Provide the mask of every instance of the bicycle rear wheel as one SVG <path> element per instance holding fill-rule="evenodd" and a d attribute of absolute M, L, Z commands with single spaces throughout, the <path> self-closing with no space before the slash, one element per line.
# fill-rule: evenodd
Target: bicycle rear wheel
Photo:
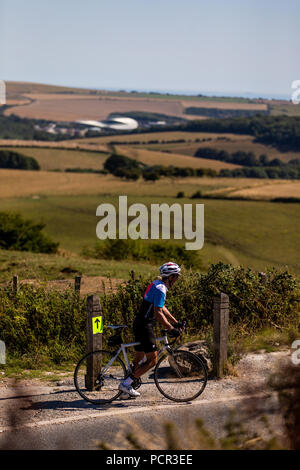
<path fill-rule="evenodd" d="M 74 374 L 74 383 L 77 391 L 85 400 L 94 404 L 102 404 L 109 403 L 119 397 L 122 392 L 118 390 L 119 385 L 125 378 L 127 374 L 125 366 L 122 360 L 117 356 L 109 351 L 99 350 L 88 354 L 81 359 L 77 365 Z"/>
<path fill-rule="evenodd" d="M 159 391 L 168 399 L 178 402 L 186 402 L 191 401 L 198 397 L 203 391 L 207 382 L 207 368 L 203 361 L 194 354 L 184 350 L 175 350 L 160 358 L 154 370 L 154 381 Z"/>

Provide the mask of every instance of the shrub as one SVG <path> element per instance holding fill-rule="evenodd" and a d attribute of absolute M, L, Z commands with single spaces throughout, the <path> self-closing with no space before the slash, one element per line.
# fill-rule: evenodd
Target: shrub
<path fill-rule="evenodd" d="M 38 163 L 34 158 L 25 156 L 13 151 L 7 150 L 0 150 L 0 168 L 11 169 L 35 170 L 40 170 L 40 167 Z"/>
<path fill-rule="evenodd" d="M 137 261 L 149 261 L 155 263 L 162 263 L 162 260 L 175 259 L 180 263 L 185 265 L 188 268 L 192 267 L 197 268 L 201 268 L 201 261 L 197 252 L 185 250 L 184 245 L 181 245 L 173 243 L 168 243 L 154 242 L 148 243 L 141 240 L 137 240 L 127 239 L 128 240 L 118 239 L 114 240 L 108 239 L 107 240 L 97 242 L 95 249 L 91 252 L 85 252 L 87 255 L 102 259 L 113 259 L 118 260 L 131 259 Z"/>
<path fill-rule="evenodd" d="M 62 361 L 61 351 L 65 350 L 65 359 L 68 359 L 66 350 L 63 345 L 70 347 L 74 343 L 80 350 L 80 355 L 83 351 L 82 347 L 85 342 L 85 307 L 83 299 L 79 299 L 75 293 L 69 290 L 63 293 L 53 290 L 49 291 L 41 287 L 37 288 L 29 285 L 20 285 L 17 295 L 15 296 L 10 289 L 0 288 L 0 325 L 1 337 L 5 342 L 9 352 L 13 355 L 32 354 L 38 352 L 46 351 L 52 355 L 55 362 L 59 362 L 59 354 Z"/>
<path fill-rule="evenodd" d="M 188 318 L 188 333 L 197 335 L 213 323 L 213 297 L 219 292 L 224 292 L 229 295 L 230 303 L 230 324 L 239 326 L 250 335 L 252 330 L 264 327 L 278 327 L 293 323 L 298 324 L 299 314 L 298 300 L 299 296 L 299 282 L 291 276 L 288 272 L 271 269 L 267 272 L 268 276 L 266 284 L 262 283 L 258 273 L 241 266 L 237 267 L 219 262 L 211 265 L 207 273 L 194 272 L 183 270 L 183 275 L 180 279 L 168 293 L 167 298 L 167 308 L 180 320 Z M 130 279 L 127 283 L 118 287 L 118 291 L 111 295 L 103 295 L 102 304 L 105 317 L 112 321 L 124 323 L 131 326 L 135 314 L 139 309 L 146 286 L 150 283 L 151 279 L 146 280 L 139 278 L 134 280 Z"/>
<path fill-rule="evenodd" d="M 160 179 L 160 174 L 159 170 L 149 168 L 151 169 L 144 170 L 142 175 L 144 180 L 147 181 L 156 181 Z"/>
<path fill-rule="evenodd" d="M 200 190 L 196 191 L 191 197 L 191 199 L 198 199 L 203 197 L 203 196 Z"/>
<path fill-rule="evenodd" d="M 46 226 L 43 224 L 36 224 L 29 220 L 24 219 L 21 215 L 17 214 L 0 212 L 0 248 L 9 250 L 28 251 L 44 253 L 56 253 L 59 244 L 52 241 L 47 236 L 42 233 L 42 229 Z"/>
<path fill-rule="evenodd" d="M 199 335 L 212 325 L 213 317 L 212 307 L 214 295 L 219 292 L 228 293 L 230 302 L 230 326 L 238 326 L 249 335 L 256 329 L 269 326 L 279 328 L 294 324 L 298 326 L 299 318 L 299 282 L 287 272 L 270 269 L 267 273 L 267 282 L 263 284 L 258 273 L 242 266 L 236 267 L 228 264 L 218 263 L 211 265 L 207 273 L 194 272 L 183 269 L 183 275 L 167 294 L 167 306 L 178 320 L 188 319 L 188 334 Z M 77 358 L 85 352 L 86 298 L 80 298 L 71 290 L 62 292 L 21 284 L 18 292 L 15 296 L 10 288 L 0 287 L 0 324 L 1 338 L 5 341 L 9 355 L 30 355 L 43 351 L 47 352 L 55 363 L 63 363 L 64 359 Z M 101 302 L 104 319 L 104 326 L 110 324 L 126 324 L 130 327 L 124 331 L 124 340 L 132 340 L 131 326 L 135 315 L 140 307 L 146 286 L 153 280 L 138 277 L 118 286 L 116 293 L 102 294 Z M 106 349 L 109 332 L 105 327 L 102 346 Z"/>
<path fill-rule="evenodd" d="M 104 165 L 104 169 L 110 172 L 110 173 L 115 174 L 116 170 L 121 169 L 125 169 L 129 170 L 136 169 L 140 168 L 141 165 L 136 160 L 128 158 L 128 157 L 117 154 L 113 154 L 105 161 Z"/>

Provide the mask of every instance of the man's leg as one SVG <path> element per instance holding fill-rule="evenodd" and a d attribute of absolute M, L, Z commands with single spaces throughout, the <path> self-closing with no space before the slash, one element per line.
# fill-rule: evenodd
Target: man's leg
<path fill-rule="evenodd" d="M 135 356 L 133 362 L 133 374 L 134 372 L 138 367 L 138 363 L 144 358 L 145 354 L 143 351 L 135 351 Z"/>
<path fill-rule="evenodd" d="M 146 372 L 153 367 L 154 367 L 157 362 L 157 351 L 153 352 L 147 353 L 142 353 L 142 358 L 141 356 L 139 360 L 143 359 L 144 354 L 146 355 L 147 361 L 140 366 L 137 366 L 134 370 L 133 374 L 135 378 L 139 378 L 140 377 Z"/>

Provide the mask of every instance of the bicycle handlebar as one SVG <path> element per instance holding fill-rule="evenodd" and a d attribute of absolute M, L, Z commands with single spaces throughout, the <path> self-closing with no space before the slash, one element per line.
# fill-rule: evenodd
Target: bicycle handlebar
<path fill-rule="evenodd" d="M 186 326 L 187 322 L 185 319 L 183 322 L 183 326 L 181 330 L 181 332 L 179 336 L 174 338 L 175 339 L 171 342 L 169 342 L 170 345 L 174 344 L 177 340 L 179 338 L 180 338 Z M 166 329 L 165 329 L 163 330 L 162 331 L 163 335 L 167 335 L 168 331 L 171 331 Z"/>

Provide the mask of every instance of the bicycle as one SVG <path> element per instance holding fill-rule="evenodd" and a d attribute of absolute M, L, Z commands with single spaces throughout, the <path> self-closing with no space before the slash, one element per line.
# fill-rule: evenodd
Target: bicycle
<path fill-rule="evenodd" d="M 86 354 L 77 364 L 74 374 L 74 383 L 77 391 L 84 400 L 94 404 L 107 404 L 117 399 L 123 393 L 117 389 L 119 385 L 133 371 L 125 349 L 141 344 L 139 342 L 123 343 L 121 335 L 123 327 L 127 329 L 127 325 L 108 325 L 107 327 L 118 331 L 108 339 L 108 346 L 117 347 L 113 352 L 105 350 L 99 350 Z M 154 370 L 154 381 L 157 388 L 164 397 L 176 402 L 190 402 L 199 396 L 204 391 L 207 381 L 207 368 L 204 360 L 192 353 L 184 350 L 171 348 L 177 339 L 170 343 L 167 337 L 167 330 L 162 330 L 163 337 L 156 338 L 156 341 L 163 341 L 164 344 L 158 353 L 158 360 Z M 133 384 L 133 388 L 138 389 L 141 385 L 141 379 L 137 379 Z M 126 366 L 119 356 L 122 351 Z"/>

